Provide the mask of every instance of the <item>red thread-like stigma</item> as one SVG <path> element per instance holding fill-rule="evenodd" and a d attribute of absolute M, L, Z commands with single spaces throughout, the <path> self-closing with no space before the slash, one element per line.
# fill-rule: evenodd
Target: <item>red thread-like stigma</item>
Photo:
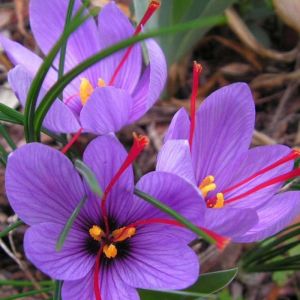
<path fill-rule="evenodd" d="M 148 8 L 143 17 L 137 26 L 134 33 L 134 36 L 139 34 L 141 31 L 143 27 L 148 21 L 154 13 L 160 6 L 160 2 L 158 1 L 151 1 L 151 2 L 148 7 Z M 128 47 L 118 66 L 116 68 L 109 82 L 109 85 L 113 85 L 117 76 L 119 73 L 124 64 L 128 58 L 131 51 L 134 46 L 135 45 L 130 45 L 132 46 Z"/>
<path fill-rule="evenodd" d="M 194 134 L 196 123 L 196 99 L 198 94 L 199 84 L 199 78 L 202 71 L 202 66 L 196 62 L 194 62 L 193 69 L 193 84 L 191 97 L 190 102 L 190 124 L 189 141 L 190 149 L 192 149 L 192 146 Z"/>
<path fill-rule="evenodd" d="M 175 220 L 172 220 L 160 218 L 152 218 L 150 219 L 140 220 L 133 223 L 125 227 L 124 230 L 127 228 L 135 227 L 144 225 L 155 224 L 162 224 L 180 227 L 182 228 L 186 228 L 186 226 L 179 222 Z M 230 241 L 230 239 L 226 237 L 224 237 L 220 235 L 215 232 L 203 227 L 197 227 L 200 229 L 213 239 L 215 242 L 216 246 L 219 250 L 223 250 Z"/>
<path fill-rule="evenodd" d="M 280 159 L 266 167 L 253 174 L 247 178 L 228 188 L 222 191 L 222 194 L 225 195 L 225 199 L 224 204 L 232 203 L 248 196 L 258 191 L 275 184 L 279 183 L 283 183 L 288 180 L 300 175 L 300 169 L 298 168 L 286 173 L 266 181 L 247 191 L 230 199 L 226 199 L 226 194 L 235 190 L 248 183 L 259 176 L 264 174 L 274 169 L 279 166 L 296 159 L 300 157 L 300 152 L 297 150 L 292 150 L 289 154 Z M 215 205 L 217 200 L 215 196 L 212 198 L 208 199 L 206 203 L 208 208 L 213 208 Z"/>
<path fill-rule="evenodd" d="M 67 154 L 66 153 L 72 146 L 77 140 L 81 134 L 83 130 L 83 128 L 80 128 L 78 131 L 72 138 L 63 148 L 61 151 L 63 154 Z"/>
<path fill-rule="evenodd" d="M 300 176 L 300 168 L 299 168 L 292 170 L 292 171 L 276 177 L 269 180 L 265 182 L 260 184 L 246 192 L 239 195 L 230 199 L 226 200 L 225 201 L 226 204 L 231 203 L 246 197 L 258 191 L 275 184 L 279 183 L 283 183 L 290 179 Z"/>
<path fill-rule="evenodd" d="M 102 245 L 98 252 L 96 258 L 96 260 L 94 272 L 94 283 L 93 281 L 94 287 L 94 291 L 96 300 L 101 300 L 101 291 L 99 277 L 101 261 L 101 257 L 103 252 L 103 247 Z"/>
<path fill-rule="evenodd" d="M 109 229 L 108 218 L 106 210 L 106 203 L 108 195 L 114 186 L 121 176 L 126 170 L 133 162 L 145 148 L 149 143 L 149 141 L 148 137 L 134 133 L 133 136 L 134 140 L 133 145 L 130 150 L 125 160 L 116 174 L 115 174 L 106 188 L 102 199 L 101 206 L 102 215 L 104 219 L 106 229 L 106 233 L 108 236 L 109 232 Z"/>

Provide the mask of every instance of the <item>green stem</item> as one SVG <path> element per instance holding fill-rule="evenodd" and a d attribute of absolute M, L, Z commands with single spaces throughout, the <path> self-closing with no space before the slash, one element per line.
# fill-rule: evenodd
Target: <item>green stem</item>
<path fill-rule="evenodd" d="M 139 197 L 148 202 L 162 211 L 169 215 L 176 220 L 182 224 L 187 228 L 210 243 L 215 243 L 215 240 L 211 238 L 211 237 L 188 220 L 184 217 L 169 207 L 153 197 L 137 189 L 134 190 L 135 195 L 139 196 Z"/>
<path fill-rule="evenodd" d="M 29 281 L 17 280 L 1 280 L 0 278 L 0 286 L 7 286 L 24 287 L 29 287 L 34 286 L 33 282 Z M 39 285 L 48 287 L 53 285 L 53 281 L 38 281 Z"/>
<path fill-rule="evenodd" d="M 58 75 L 58 80 L 62 77 L 64 73 L 65 59 L 66 52 L 68 39 L 65 39 L 62 44 L 61 47 L 59 64 Z M 64 31 L 65 31 L 69 24 L 71 20 L 73 10 L 74 6 L 75 0 L 70 0 L 69 3 L 66 18 L 65 22 Z"/>
<path fill-rule="evenodd" d="M 81 24 L 87 20 L 90 15 L 81 18 L 84 6 L 82 6 L 77 13 L 68 27 L 64 29 L 63 33 L 56 44 L 52 48 L 37 72 L 33 80 L 27 95 L 26 103 L 24 113 L 24 126 L 26 141 L 31 142 L 39 139 L 34 137 L 34 117 L 36 109 L 37 102 L 40 91 L 45 78 L 55 59 L 60 49 L 62 44 Z"/>
<path fill-rule="evenodd" d="M 63 281 L 57 280 L 56 279 L 55 284 L 54 291 L 53 300 L 61 300 L 61 293 Z"/>
<path fill-rule="evenodd" d="M 7 161 L 7 160 L 9 153 L 8 154 L 4 147 L 0 144 L 0 157 L 2 161 L 5 165 L 6 167 Z"/>
<path fill-rule="evenodd" d="M 66 238 L 73 224 L 81 209 L 85 203 L 87 199 L 87 196 L 84 196 L 74 210 L 68 220 L 59 236 L 56 246 L 56 251 L 60 251 L 62 248 Z"/>
<path fill-rule="evenodd" d="M 10 136 L 6 129 L 4 125 L 0 124 L 0 134 L 2 134 L 2 135 L 8 144 L 11 148 L 13 150 L 15 150 L 17 148 L 16 145 Z"/>
<path fill-rule="evenodd" d="M 14 223 L 10 225 L 2 231 L 0 233 L 0 238 L 2 238 L 6 236 L 9 232 L 17 228 L 17 227 L 21 227 L 19 226 L 26 224 L 23 221 L 19 220 Z"/>
<path fill-rule="evenodd" d="M 48 111 L 55 100 L 59 96 L 61 92 L 73 79 L 79 75 L 84 71 L 101 60 L 116 52 L 120 50 L 128 47 L 136 43 L 152 37 L 169 34 L 175 33 L 181 31 L 186 31 L 194 28 L 209 27 L 214 25 L 218 25 L 226 23 L 226 18 L 222 16 L 214 16 L 203 19 L 195 20 L 185 23 L 163 28 L 146 33 L 141 34 L 120 42 L 108 48 L 107 48 L 88 58 L 84 61 L 65 74 L 61 79 L 62 80 L 57 81 L 47 93 L 39 106 L 36 111 L 34 123 L 35 123 L 34 128 L 34 138 L 38 139 L 42 124 L 45 117 Z"/>
<path fill-rule="evenodd" d="M 53 287 L 47 287 L 49 288 L 44 288 L 39 290 L 35 290 L 26 292 L 20 293 L 16 295 L 9 296 L 7 297 L 1 298 L 1 300 L 10 300 L 24 298 L 26 297 L 40 294 L 45 293 L 51 292 L 53 289 Z"/>

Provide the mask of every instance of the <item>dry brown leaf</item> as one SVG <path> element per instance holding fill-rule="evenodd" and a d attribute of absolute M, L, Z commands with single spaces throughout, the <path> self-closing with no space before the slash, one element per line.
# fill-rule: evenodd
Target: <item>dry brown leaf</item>
<path fill-rule="evenodd" d="M 300 23 L 299 19 L 300 13 L 300 1 L 298 0 L 273 0 L 273 5 L 274 3 L 275 10 L 278 15 L 282 20 L 284 22 L 291 27 L 300 33 Z"/>
<path fill-rule="evenodd" d="M 247 26 L 244 22 L 239 16 L 233 8 L 229 8 L 225 11 L 228 21 L 228 23 L 233 32 L 237 35 L 242 42 L 260 56 L 268 58 L 273 60 L 287 62 L 292 62 L 295 60 L 297 53 L 297 48 L 287 52 L 281 52 L 266 48 L 258 42 L 254 36 L 250 31 Z"/>

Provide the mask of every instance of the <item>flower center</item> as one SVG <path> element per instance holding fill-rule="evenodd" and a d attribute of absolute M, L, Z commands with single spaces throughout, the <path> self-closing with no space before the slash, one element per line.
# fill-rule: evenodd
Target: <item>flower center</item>
<path fill-rule="evenodd" d="M 217 187 L 217 186 L 214 181 L 216 181 L 215 180 L 214 176 L 210 175 L 206 177 L 205 177 L 200 184 L 199 187 L 200 190 L 204 199 L 206 198 L 209 192 L 214 191 Z M 207 206 L 210 208 L 222 208 L 224 205 L 224 194 L 222 193 L 217 193 L 216 198 L 214 205 Z"/>
<path fill-rule="evenodd" d="M 126 240 L 130 238 L 135 235 L 136 231 L 136 228 L 132 226 L 124 227 L 122 227 L 113 231 L 112 232 L 112 233 L 108 235 L 103 231 L 101 227 L 97 225 L 93 225 L 89 230 L 89 233 L 91 237 L 95 240 L 99 242 L 101 242 L 101 247 L 102 251 L 106 257 L 110 259 L 116 257 L 118 253 L 117 244 Z"/>
<path fill-rule="evenodd" d="M 85 105 L 88 100 L 92 94 L 94 90 L 94 88 L 90 82 L 87 78 L 82 78 L 81 81 L 79 90 L 79 94 L 82 105 Z M 100 87 L 105 87 L 106 85 L 105 81 L 101 78 L 99 78 L 98 81 L 97 86 Z"/>

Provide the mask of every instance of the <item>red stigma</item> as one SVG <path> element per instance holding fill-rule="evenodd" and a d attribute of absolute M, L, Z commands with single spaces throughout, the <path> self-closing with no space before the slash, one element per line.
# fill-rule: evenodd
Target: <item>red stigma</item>
<path fill-rule="evenodd" d="M 187 228 L 183 224 L 175 220 L 166 219 L 160 218 L 153 218 L 151 219 L 139 220 L 125 227 L 124 230 L 127 228 L 140 226 L 152 224 L 158 224 L 174 226 L 183 228 Z M 230 241 L 230 239 L 226 237 L 224 237 L 220 235 L 215 232 L 203 227 L 199 227 L 199 228 L 214 240 L 217 248 L 220 250 L 222 250 L 227 246 Z"/>
<path fill-rule="evenodd" d="M 72 138 L 63 148 L 61 151 L 63 154 L 67 154 L 66 153 L 72 146 L 77 140 L 81 134 L 83 130 L 83 128 L 80 128 L 78 131 Z"/>
<path fill-rule="evenodd" d="M 101 300 L 101 293 L 99 277 L 100 270 L 101 256 L 103 251 L 103 247 L 102 245 L 98 252 L 96 258 L 96 260 L 94 272 L 94 281 L 93 283 L 94 287 L 94 291 L 96 300 Z"/>
<path fill-rule="evenodd" d="M 230 199 L 226 200 L 225 199 L 225 203 L 231 203 L 246 197 L 258 191 L 268 187 L 275 184 L 280 183 L 286 182 L 287 180 L 300 176 L 300 167 L 289 172 L 271 179 L 265 182 L 260 184 L 246 192 L 239 195 Z"/>
<path fill-rule="evenodd" d="M 274 169 L 279 166 L 296 159 L 300 157 L 300 150 L 294 149 L 288 154 L 275 162 L 253 174 L 245 179 L 230 187 L 222 191 L 223 194 L 227 194 L 248 183 L 254 179 Z M 299 168 L 271 179 L 264 182 L 260 184 L 246 192 L 234 197 L 230 199 L 225 199 L 225 204 L 231 203 L 241 199 L 258 191 L 265 188 L 278 183 L 283 183 L 288 180 L 300 175 Z M 206 204 L 208 208 L 213 208 L 216 203 L 216 196 L 207 200 Z"/>
<path fill-rule="evenodd" d="M 198 92 L 199 86 L 199 78 L 202 71 L 202 66 L 196 62 L 194 62 L 193 69 L 193 81 L 192 92 L 190 102 L 190 116 L 191 122 L 190 126 L 189 141 L 190 149 L 192 149 L 192 146 L 194 134 L 196 123 L 196 100 Z"/>
<path fill-rule="evenodd" d="M 135 31 L 134 35 L 136 35 L 141 32 L 141 31 L 143 27 L 149 20 L 157 9 L 160 7 L 160 2 L 158 1 L 153 1 L 155 0 L 151 1 L 143 17 L 137 26 Z"/>
<path fill-rule="evenodd" d="M 134 34 L 134 36 L 139 34 L 141 31 L 143 27 L 148 21 L 154 13 L 160 6 L 160 2 L 158 1 L 151 1 L 143 17 L 136 27 Z M 113 85 L 117 76 L 119 73 L 124 64 L 128 58 L 131 51 L 134 46 L 135 45 L 130 45 L 132 46 L 128 47 L 118 66 L 116 68 L 110 80 L 108 85 Z"/>
<path fill-rule="evenodd" d="M 228 245 L 231 240 L 230 238 L 224 237 L 218 234 L 217 233 L 206 228 L 200 227 L 201 231 L 202 230 L 208 235 L 216 241 L 216 246 L 220 251 L 224 250 L 227 245 Z"/>
<path fill-rule="evenodd" d="M 145 148 L 149 143 L 149 141 L 148 137 L 142 135 L 138 135 L 135 133 L 133 133 L 134 142 L 125 160 L 118 171 L 117 172 L 113 177 L 108 185 L 105 190 L 104 193 L 101 204 L 101 209 L 105 224 L 106 232 L 107 235 L 109 235 L 109 227 L 107 214 L 106 209 L 106 203 L 108 195 L 114 186 L 121 176 Z"/>

